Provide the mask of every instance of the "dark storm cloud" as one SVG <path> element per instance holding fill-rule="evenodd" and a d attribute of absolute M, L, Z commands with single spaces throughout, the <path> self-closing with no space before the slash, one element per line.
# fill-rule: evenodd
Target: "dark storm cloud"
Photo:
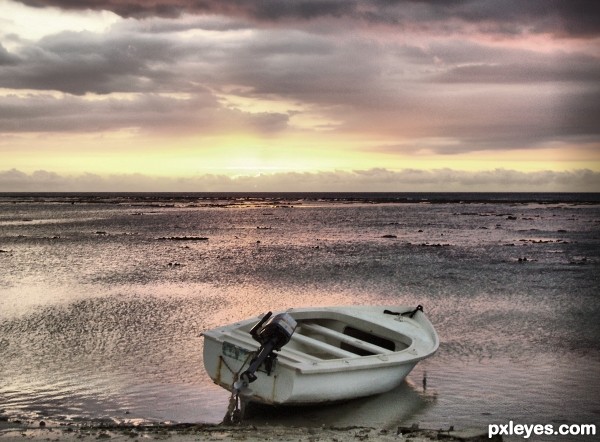
<path fill-rule="evenodd" d="M 12 54 L 7 51 L 1 43 L 0 46 L 0 66 L 7 66 L 16 64 L 19 62 L 19 58 Z"/>
<path fill-rule="evenodd" d="M 37 95 L 24 97 L 12 96 L 4 97 L 0 105 L 0 131 L 5 133 L 14 132 L 42 132 L 46 131 L 63 132 L 89 132 L 111 130 L 122 128 L 144 126 L 157 128 L 167 124 L 185 124 L 194 119 L 198 125 L 207 109 L 212 110 L 216 103 L 212 97 L 203 97 L 207 101 L 213 101 L 212 106 L 196 99 L 193 107 L 198 111 L 193 114 L 189 112 L 190 103 L 153 95 L 145 95 L 125 100 L 110 99 L 90 101 L 75 96 L 57 97 L 49 95 Z"/>
<path fill-rule="evenodd" d="M 234 84 L 242 84 L 250 86 L 254 96 L 273 94 L 301 101 L 329 105 L 361 105 L 374 98 L 370 94 L 376 94 L 381 87 L 380 66 L 381 60 L 377 57 L 382 54 L 381 48 L 376 45 L 350 39 L 344 42 L 336 42 L 307 34 L 272 31 L 267 31 L 232 50 L 230 58 L 224 58 L 221 71 L 227 80 Z"/>
<path fill-rule="evenodd" d="M 127 127 L 180 133 L 248 127 L 264 134 L 287 129 L 292 111 L 249 114 L 219 100 L 218 95 L 231 90 L 231 85 L 240 85 L 233 95 L 253 99 L 278 98 L 319 107 L 321 115 L 340 122 L 335 130 L 343 134 L 362 133 L 391 136 L 438 137 L 461 139 L 462 144 L 437 145 L 431 150 L 447 154 L 538 145 L 552 139 L 597 134 L 598 101 L 592 100 L 600 65 L 594 57 L 575 53 L 548 54 L 462 42 L 437 43 L 424 47 L 390 44 L 355 38 L 337 39 L 292 29 L 267 29 L 220 41 L 202 37 L 181 39 L 177 33 L 215 28 L 241 30 L 246 28 L 224 21 L 194 20 L 190 21 L 162 20 L 125 22 L 105 34 L 65 32 L 28 43 L 14 54 L 0 52 L 0 58 L 9 61 L 0 71 L 0 87 L 68 93 L 62 98 L 36 96 L 4 99 L 0 105 L 0 130 L 15 132 L 112 130 Z M 110 99 L 96 102 L 72 97 L 72 95 L 123 93 L 137 94 L 132 100 Z M 539 83 L 550 83 L 550 89 L 540 94 Z M 465 83 L 467 89 L 448 89 L 455 83 Z M 188 94 L 184 101 L 164 94 Z M 487 85 L 484 90 L 468 86 Z M 397 151 L 419 150 L 418 146 Z"/>
<path fill-rule="evenodd" d="M 183 13 L 199 13 L 249 17 L 268 21 L 293 18 L 306 20 L 324 16 L 343 16 L 351 14 L 356 10 L 358 2 L 351 0 L 295 0 L 291 1 L 261 0 L 242 1 L 236 0 L 160 0 L 154 1 L 138 0 L 19 0 L 25 5 L 37 7 L 54 6 L 66 9 L 79 9 L 108 10 L 124 17 L 147 17 L 151 16 L 176 17 Z"/>
<path fill-rule="evenodd" d="M 517 61 L 517 56 L 512 60 L 504 63 L 492 62 L 488 63 L 480 62 L 467 65 L 460 65 L 452 67 L 446 72 L 439 76 L 439 80 L 444 82 L 502 84 L 503 83 L 534 83 L 557 82 L 579 82 L 594 83 L 600 76 L 600 64 L 597 58 L 580 54 L 564 54 L 559 57 L 555 56 L 538 56 L 531 53 Z"/>
<path fill-rule="evenodd" d="M 596 141 L 600 135 L 600 83 L 595 88 L 590 90 L 582 90 L 567 96 L 561 103 L 561 107 L 564 118 L 561 119 L 562 127 L 557 127 L 556 132 L 582 137 L 586 140 L 589 138 Z"/>
<path fill-rule="evenodd" d="M 19 0 L 24 4 L 37 7 L 54 6 L 66 9 L 83 9 L 108 10 L 124 17 L 147 17 L 151 16 L 176 17 L 183 13 L 215 14 L 253 19 L 259 22 L 270 23 L 281 21 L 306 21 L 321 18 L 335 18 L 357 20 L 364 23 L 383 24 L 401 27 L 412 27 L 425 23 L 439 24 L 441 29 L 453 29 L 449 21 L 455 20 L 476 24 L 482 31 L 504 34 L 517 34 L 528 32 L 580 37 L 594 36 L 600 34 L 600 2 L 585 0 L 506 0 L 502 1 L 490 0 L 439 1 L 435 0 L 383 0 L 371 1 L 349 0 L 251 0 L 247 1 L 231 0 Z"/>
<path fill-rule="evenodd" d="M 89 32 L 64 32 L 44 38 L 37 42 L 30 42 L 15 54 L 0 50 L 0 59 L 10 63 L 0 74 L 0 86 L 18 89 L 56 90 L 72 94 L 126 92 L 193 92 L 194 85 L 201 84 L 217 89 L 227 84 L 238 84 L 250 87 L 258 94 L 321 94 L 343 88 L 346 94 L 355 88 L 356 81 L 364 80 L 376 68 L 374 55 L 361 54 L 361 48 L 351 42 L 340 45 L 317 36 L 295 31 L 269 30 L 223 43 L 202 37 L 183 40 L 165 31 L 173 26 L 173 23 L 158 23 L 161 32 L 155 33 L 155 26 L 142 23 L 130 23 L 107 34 L 96 34 Z M 178 25 L 177 31 L 205 29 L 196 24 Z M 331 82 L 335 75 L 337 86 L 332 89 Z"/>
<path fill-rule="evenodd" d="M 116 92 L 130 92 L 146 90 L 161 90 L 160 85 L 169 80 L 174 74 L 167 68 L 176 55 L 169 44 L 159 39 L 147 39 L 130 35 L 113 37 L 104 37 L 88 32 L 65 32 L 47 37 L 36 43 L 28 46 L 18 54 L 18 60 L 0 72 L 0 83 L 3 87 L 48 90 L 56 90 L 78 95 L 90 92 L 101 94 Z"/>
<path fill-rule="evenodd" d="M 248 113 L 228 103 L 221 97 L 230 93 L 240 98 L 280 101 L 316 109 L 325 122 L 335 121 L 329 132 L 387 137 L 444 138 L 452 141 L 425 147 L 431 151 L 444 154 L 543 146 L 545 142 L 589 138 L 598 135 L 600 63 L 598 57 L 569 48 L 536 52 L 532 45 L 495 45 L 469 34 L 465 23 L 477 24 L 477 30 L 509 34 L 550 31 L 561 35 L 591 35 L 595 32 L 586 19 L 597 9 L 593 2 L 523 1 L 379 1 L 371 2 L 337 1 L 166 1 L 26 1 L 28 5 L 112 10 L 124 16 L 147 17 L 158 15 L 164 18 L 119 21 L 104 33 L 65 32 L 0 48 L 0 88 L 62 92 L 65 96 L 40 95 L 4 97 L 0 103 L 0 132 L 88 132 L 133 127 L 145 130 L 176 133 L 232 131 L 243 126 L 264 134 L 288 129 L 293 111 Z M 364 34 L 353 29 L 368 23 L 398 25 L 407 34 L 385 34 L 381 40 L 377 25 Z M 424 149 L 421 145 L 406 146 L 389 142 L 386 152 L 404 152 Z M 316 30 L 301 24 L 321 18 L 339 18 L 338 27 L 328 27 L 334 20 L 321 23 Z M 408 31 L 415 28 L 432 30 L 421 41 Z M 224 15 L 196 15 L 170 19 L 185 11 Z M 463 34 L 438 40 L 437 32 L 459 32 Z M 86 100 L 85 94 L 107 95 L 105 100 Z M 258 23 L 294 23 L 290 26 L 254 26 Z M 133 95 L 126 100 L 108 95 L 116 93 Z M 564 31 L 580 23 L 577 30 Z M 585 15 L 573 4 L 587 11 Z"/>
<path fill-rule="evenodd" d="M 132 127 L 153 131 L 174 132 L 181 134 L 200 131 L 213 132 L 244 129 L 264 134 L 285 130 L 291 115 L 279 112 L 246 112 L 224 103 L 215 93 L 231 83 L 236 83 L 269 93 L 268 88 L 260 83 L 270 80 L 273 76 L 261 77 L 265 69 L 276 75 L 277 68 L 266 60 L 285 56 L 292 61 L 294 57 L 322 51 L 320 39 L 299 39 L 283 35 L 272 35 L 232 41 L 221 46 L 210 39 L 200 38 L 182 40 L 175 35 L 179 31 L 241 28 L 235 24 L 206 21 L 183 24 L 161 20 L 151 23 L 129 22 L 104 34 L 85 32 L 64 32 L 46 37 L 36 42 L 25 42 L 15 55 L 0 47 L 0 59 L 6 64 L 0 71 L 0 87 L 22 90 L 56 91 L 67 94 L 59 97 L 54 94 L 9 95 L 0 101 L 0 132 L 90 132 Z M 104 100 L 89 100 L 77 97 L 88 94 L 107 95 Z M 119 98 L 117 94 L 130 94 L 125 98 Z M 297 78 L 298 85 L 303 79 Z"/>
<path fill-rule="evenodd" d="M 284 130 L 290 117 L 286 114 L 272 112 L 256 113 L 248 113 L 222 107 L 216 98 L 208 90 L 186 99 L 150 94 L 138 94 L 124 99 L 108 98 L 101 100 L 89 100 L 76 96 L 56 97 L 51 95 L 17 96 L 5 96 L 0 103 L 0 133 L 39 132 L 74 132 L 78 133 L 107 131 L 130 128 L 165 134 L 173 133 L 183 135 L 200 131 L 206 134 L 227 130 L 245 129 L 262 134 L 267 134 Z"/>

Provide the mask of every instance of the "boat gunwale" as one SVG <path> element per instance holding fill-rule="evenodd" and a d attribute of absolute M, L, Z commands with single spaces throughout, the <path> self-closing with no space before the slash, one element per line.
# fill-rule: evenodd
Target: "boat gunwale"
<path fill-rule="evenodd" d="M 341 307 L 304 308 L 287 309 L 286 312 L 301 316 L 298 321 L 315 319 L 311 314 L 330 315 L 316 319 L 325 319 L 340 320 L 340 315 L 390 331 L 395 334 L 407 337 L 411 340 L 410 346 L 401 350 L 388 353 L 352 357 L 315 360 L 310 354 L 295 349 L 283 347 L 279 354 L 279 365 L 303 374 L 313 374 L 337 371 L 348 371 L 374 369 L 407 364 L 414 364 L 434 354 L 439 346 L 439 337 L 425 314 L 418 320 L 406 317 L 391 316 L 390 320 L 395 324 L 400 323 L 412 325 L 425 331 L 431 340 L 430 344 L 422 340 L 417 344 L 417 340 L 407 332 L 380 325 L 384 309 L 402 310 L 411 308 L 406 306 L 343 306 Z M 255 351 L 258 347 L 258 343 L 252 348 L 247 348 L 250 344 L 248 340 L 241 338 L 238 333 L 244 333 L 243 328 L 256 322 L 261 316 L 243 320 L 229 325 L 216 328 L 203 333 L 206 337 L 214 339 L 218 342 L 223 342 L 227 339 L 233 340 L 232 344 L 237 345 L 249 351 Z M 351 314 L 360 312 L 361 318 Z M 298 361 L 307 354 L 306 360 Z M 372 317 L 371 321 L 364 317 Z"/>

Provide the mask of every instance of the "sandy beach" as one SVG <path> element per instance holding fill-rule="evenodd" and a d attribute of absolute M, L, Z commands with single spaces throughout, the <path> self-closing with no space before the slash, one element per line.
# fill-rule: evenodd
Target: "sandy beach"
<path fill-rule="evenodd" d="M 415 427 L 399 427 L 394 430 L 380 429 L 360 426 L 342 427 L 300 427 L 273 425 L 264 426 L 248 425 L 227 426 L 211 424 L 185 424 L 129 425 L 114 425 L 102 423 L 86 424 L 48 424 L 44 422 L 0 421 L 0 439 L 8 441 L 75 441 L 110 440 L 114 441 L 153 440 L 168 440 L 173 442 L 241 440 L 250 442 L 267 441 L 292 441 L 303 442 L 364 440 L 380 442 L 397 441 L 428 442 L 433 440 L 468 441 L 490 440 L 494 441 L 503 440 L 499 438 L 488 439 L 485 431 L 468 429 L 455 431 L 422 429 Z"/>

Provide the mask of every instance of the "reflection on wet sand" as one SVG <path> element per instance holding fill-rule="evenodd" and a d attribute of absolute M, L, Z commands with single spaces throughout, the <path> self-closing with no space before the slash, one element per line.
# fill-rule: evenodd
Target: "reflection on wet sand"
<path fill-rule="evenodd" d="M 276 407 L 251 403 L 246 407 L 245 420 L 248 424 L 263 425 L 276 422 L 281 425 L 296 426 L 330 426 L 337 427 L 360 426 L 368 426 L 385 429 L 395 429 L 399 424 L 410 421 L 412 417 L 433 405 L 437 398 L 435 393 L 427 392 L 419 389 L 410 382 L 403 382 L 398 388 L 383 394 L 355 399 L 350 401 L 316 406 L 288 406 Z"/>

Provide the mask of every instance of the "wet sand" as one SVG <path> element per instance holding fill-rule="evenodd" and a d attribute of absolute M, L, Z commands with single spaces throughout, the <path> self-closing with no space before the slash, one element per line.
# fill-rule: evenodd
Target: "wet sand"
<path fill-rule="evenodd" d="M 242 425 L 228 426 L 212 424 L 167 424 L 145 425 L 114 425 L 102 423 L 86 424 L 48 424 L 44 422 L 0 421 L 0 441 L 87 441 L 110 440 L 114 441 L 155 440 L 167 440 L 172 442 L 241 440 L 250 442 L 269 441 L 290 441 L 305 442 L 328 441 L 334 442 L 350 440 L 384 442 L 409 440 L 413 442 L 428 442 L 436 440 L 461 441 L 473 442 L 486 440 L 501 441 L 501 437 L 488 438 L 483 430 L 440 430 L 420 429 L 416 427 L 398 427 L 392 430 L 358 426 L 340 427 L 304 427 L 273 425 Z"/>
<path fill-rule="evenodd" d="M 82 441 L 101 440 L 126 441 L 151 439 L 158 440 L 168 440 L 174 442 L 202 441 L 237 440 L 255 442 L 268 440 L 285 441 L 300 441 L 304 442 L 323 441 L 365 440 L 374 441 L 398 441 L 401 436 L 398 432 L 365 427 L 327 428 L 310 428 L 279 426 L 258 426 L 250 425 L 228 426 L 201 424 L 189 424 L 142 426 L 112 426 L 102 425 L 88 426 L 46 425 L 42 427 L 31 424 L 17 424 L 4 422 L 0 427 L 0 440 L 63 441 Z M 424 442 L 432 440 L 426 434 L 418 435 L 416 432 L 411 440 L 415 442 Z"/>

